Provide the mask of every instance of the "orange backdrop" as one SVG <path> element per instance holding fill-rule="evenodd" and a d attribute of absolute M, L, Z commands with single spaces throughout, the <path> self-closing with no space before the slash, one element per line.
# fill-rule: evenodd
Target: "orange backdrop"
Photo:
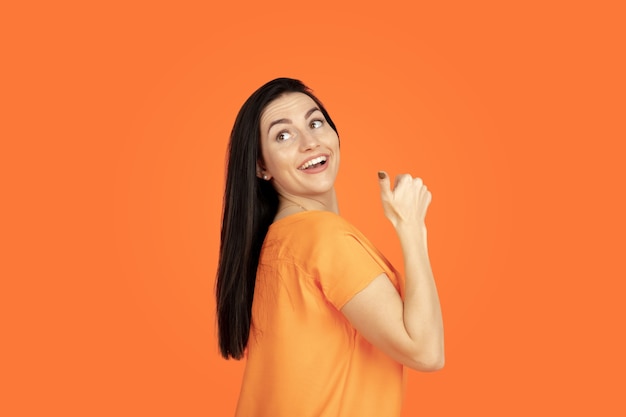
<path fill-rule="evenodd" d="M 379 204 L 376 170 L 421 176 L 434 194 L 428 220 L 431 258 L 442 301 L 446 330 L 447 360 L 445 370 L 432 374 L 409 373 L 404 416 L 623 415 L 624 357 L 624 197 L 624 14 L 616 2 L 443 2 L 321 0 L 317 2 L 270 1 L 241 3 L 181 2 L 24 2 L 1 6 L 2 78 L 0 91 L 2 212 L 2 340 L 0 416 L 230 416 L 236 403 L 244 363 L 219 359 L 216 346 L 214 292 L 226 144 L 237 110 L 254 88 L 279 75 L 299 78 L 311 86 L 333 115 L 342 139 L 342 167 L 337 186 L 341 211 L 401 267 L 399 246 Z"/>

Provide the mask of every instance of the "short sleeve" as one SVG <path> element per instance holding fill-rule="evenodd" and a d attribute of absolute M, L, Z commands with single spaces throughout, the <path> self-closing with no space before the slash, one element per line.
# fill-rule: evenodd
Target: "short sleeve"
<path fill-rule="evenodd" d="M 340 228 L 329 232 L 325 237 L 319 240 L 321 246 L 316 249 L 314 259 L 310 260 L 315 263 L 317 271 L 317 278 L 325 296 L 337 309 L 341 309 L 353 296 L 362 290 L 378 276 L 385 272 L 382 260 L 377 257 L 372 248 L 357 234 Z"/>

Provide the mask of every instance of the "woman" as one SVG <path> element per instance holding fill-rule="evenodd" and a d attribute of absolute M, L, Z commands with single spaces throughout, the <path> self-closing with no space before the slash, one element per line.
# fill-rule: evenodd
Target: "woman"
<path fill-rule="evenodd" d="M 298 80 L 280 78 L 263 85 L 245 102 L 236 119 L 230 140 L 217 285 L 217 311 L 220 349 L 223 357 L 241 359 L 246 352 L 247 362 L 236 416 L 400 416 L 403 387 L 403 365 L 423 372 L 440 369 L 444 362 L 443 328 L 439 301 L 429 262 L 424 219 L 432 196 L 420 179 L 405 175 L 397 176 L 393 190 L 386 172 L 377 173 L 385 216 L 391 221 L 399 237 L 405 261 L 406 279 L 402 280 L 398 273 L 359 231 L 339 216 L 334 184 L 340 163 L 339 139 L 336 127 L 322 103 Z"/>

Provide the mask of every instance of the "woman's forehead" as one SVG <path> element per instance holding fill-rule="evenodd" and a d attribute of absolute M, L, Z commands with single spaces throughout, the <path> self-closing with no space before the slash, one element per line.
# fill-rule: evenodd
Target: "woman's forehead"
<path fill-rule="evenodd" d="M 290 93 L 284 94 L 268 104 L 262 112 L 260 121 L 262 126 L 270 123 L 276 119 L 296 117 L 302 112 L 302 116 L 312 108 L 319 107 L 311 97 L 303 93 L 294 92 Z"/>

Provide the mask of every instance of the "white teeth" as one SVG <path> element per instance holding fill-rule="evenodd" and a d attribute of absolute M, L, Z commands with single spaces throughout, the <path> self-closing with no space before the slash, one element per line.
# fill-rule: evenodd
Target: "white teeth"
<path fill-rule="evenodd" d="M 302 165 L 299 169 L 302 170 L 309 168 L 310 166 L 318 164 L 322 162 L 326 161 L 327 158 L 325 156 L 321 156 L 319 157 L 318 157 L 308 161 Z"/>

